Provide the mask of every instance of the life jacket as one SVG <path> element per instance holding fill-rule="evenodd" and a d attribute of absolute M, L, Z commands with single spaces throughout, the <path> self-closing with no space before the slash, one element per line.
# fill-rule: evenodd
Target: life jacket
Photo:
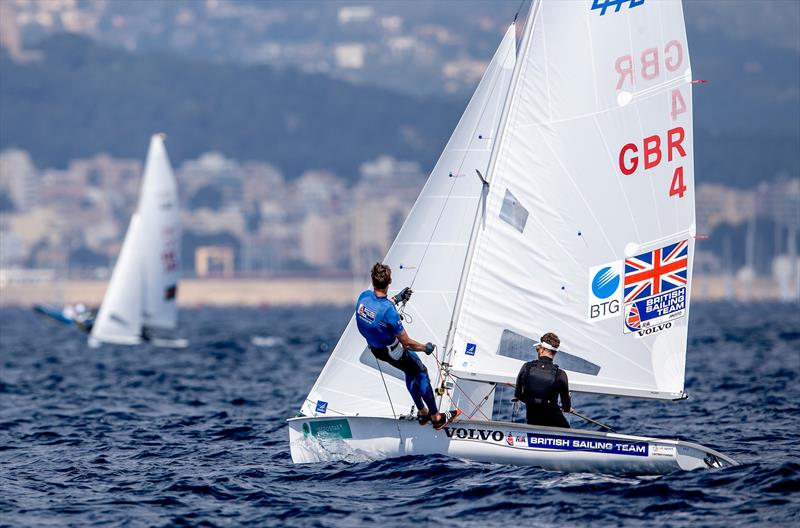
<path fill-rule="evenodd" d="M 538 404 L 557 405 L 557 392 L 555 387 L 558 379 L 559 367 L 553 363 L 537 360 L 527 363 L 526 373 L 522 381 L 523 401 L 527 404 Z"/>

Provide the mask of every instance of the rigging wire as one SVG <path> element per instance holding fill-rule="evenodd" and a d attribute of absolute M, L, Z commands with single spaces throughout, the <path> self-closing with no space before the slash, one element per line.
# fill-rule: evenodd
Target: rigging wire
<path fill-rule="evenodd" d="M 468 418 L 472 418 L 477 412 L 480 412 L 486 416 L 481 410 L 482 406 L 488 401 L 488 399 L 494 392 L 496 388 L 496 384 L 493 384 L 492 387 L 487 395 L 480 401 L 479 406 L 474 409 L 472 413 L 468 416 Z"/>
<path fill-rule="evenodd" d="M 485 412 L 482 411 L 482 406 L 491 394 L 494 389 L 494 386 L 491 392 L 486 396 L 482 402 L 478 405 L 471 399 L 463 389 L 460 392 L 468 402 L 472 405 L 474 409 L 478 412 L 488 421 L 492 421 L 491 417 L 487 416 Z M 449 389 L 445 386 L 445 391 L 449 398 L 453 403 L 453 399 Z M 459 379 L 463 379 L 447 371 L 447 377 L 452 378 Z M 457 382 L 453 379 L 453 389 L 458 389 Z M 468 418 L 470 418 L 476 414 L 474 410 Z M 441 367 L 440 370 L 440 376 L 441 374 Z"/>
<path fill-rule="evenodd" d="M 376 362 L 381 378 L 390 406 L 394 419 L 397 419 L 397 415 L 396 415 L 391 396 L 383 374 L 382 369 L 380 365 L 380 361 L 376 356 Z"/>
<path fill-rule="evenodd" d="M 387 396 L 398 433 L 398 438 L 401 443 L 403 441 L 403 437 L 394 407 L 392 399 L 383 373 L 380 365 L 380 361 L 376 356 L 375 359 L 385 391 Z"/>
<path fill-rule="evenodd" d="M 516 22 L 519 14 L 525 1 L 526 0 L 521 0 L 519 5 L 515 13 L 513 21 Z"/>

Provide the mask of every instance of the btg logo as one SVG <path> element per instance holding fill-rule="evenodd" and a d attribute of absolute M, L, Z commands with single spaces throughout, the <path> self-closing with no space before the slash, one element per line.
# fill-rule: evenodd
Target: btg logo
<path fill-rule="evenodd" d="M 620 285 L 620 274 L 616 270 L 609 266 L 605 266 L 595 273 L 591 283 L 591 292 L 595 298 L 594 302 L 590 303 L 590 311 L 589 316 L 590 320 L 598 320 L 607 318 L 617 314 L 619 312 L 620 304 L 618 299 L 606 300 L 613 296 L 618 290 Z"/>

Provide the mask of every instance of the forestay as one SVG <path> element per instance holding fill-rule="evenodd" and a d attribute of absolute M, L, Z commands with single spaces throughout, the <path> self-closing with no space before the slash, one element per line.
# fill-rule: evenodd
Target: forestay
<path fill-rule="evenodd" d="M 478 211 L 484 199 L 483 186 L 476 170 L 485 175 L 516 59 L 515 28 L 511 25 L 408 217 L 384 260 L 393 270 L 393 292 L 410 284 L 415 292 L 407 308 L 406 328 L 415 340 L 433 342 L 442 349 L 452 317 L 459 282 L 466 257 L 470 233 Z M 413 403 L 398 372 L 385 364 L 381 365 L 386 383 L 385 389 L 376 363 L 352 319 L 301 409 L 306 415 L 335 414 L 386 416 L 408 412 Z M 435 383 L 438 368 L 435 359 L 420 354 L 428 367 L 431 378 Z"/>
<path fill-rule="evenodd" d="M 460 299 L 450 357 L 456 375 L 475 380 L 513 383 L 523 359 L 531 359 L 530 345 L 548 330 L 562 337 L 562 351 L 555 361 L 568 370 L 572 390 L 660 398 L 680 398 L 683 392 L 689 301 L 695 225 L 692 136 L 691 73 L 681 3 L 676 1 L 636 0 L 618 2 L 542 0 L 532 8 L 532 29 L 521 44 L 518 80 L 512 87 L 507 115 L 489 170 L 490 187 L 485 215 L 474 234 L 473 249 Z"/>

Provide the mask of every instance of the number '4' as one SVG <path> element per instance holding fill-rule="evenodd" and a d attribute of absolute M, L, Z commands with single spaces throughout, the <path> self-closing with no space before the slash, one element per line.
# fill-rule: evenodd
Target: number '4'
<path fill-rule="evenodd" d="M 677 195 L 679 198 L 683 198 L 687 188 L 684 182 L 683 166 L 680 166 L 675 169 L 669 193 L 670 197 Z"/>

